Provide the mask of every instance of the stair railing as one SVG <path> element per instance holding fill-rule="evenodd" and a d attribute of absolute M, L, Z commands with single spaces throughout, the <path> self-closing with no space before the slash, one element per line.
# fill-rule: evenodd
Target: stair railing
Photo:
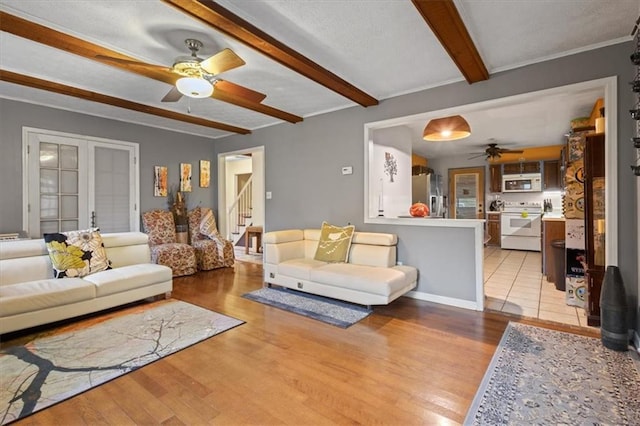
<path fill-rule="evenodd" d="M 234 245 L 239 240 L 243 233 L 244 227 L 251 224 L 252 212 L 252 185 L 253 177 L 251 175 L 236 197 L 234 201 L 228 209 L 227 215 L 228 233 L 227 238 L 234 241 Z"/>

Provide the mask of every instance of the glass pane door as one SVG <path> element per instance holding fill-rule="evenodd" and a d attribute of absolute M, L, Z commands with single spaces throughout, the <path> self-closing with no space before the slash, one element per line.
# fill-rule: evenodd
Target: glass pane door
<path fill-rule="evenodd" d="M 137 144 L 122 142 L 103 142 L 50 133 L 34 129 L 26 133 L 27 166 L 25 170 L 25 180 L 27 184 L 28 203 L 25 209 L 25 228 L 31 238 L 40 238 L 44 233 L 61 232 L 97 226 L 103 232 L 116 232 L 137 231 L 139 227 L 138 199 L 139 195 L 138 168 L 136 162 Z"/>
<path fill-rule="evenodd" d="M 129 145 L 90 143 L 90 153 L 89 179 L 93 184 L 93 190 L 89 195 L 90 213 L 92 226 L 98 226 L 102 232 L 124 232 L 137 230 L 138 217 L 136 200 L 137 188 L 135 168 L 135 149 Z"/>
<path fill-rule="evenodd" d="M 484 202 L 484 168 L 467 168 L 463 169 L 449 169 L 450 205 L 450 217 L 458 219 L 472 219 L 483 218 L 484 214 L 483 208 Z"/>
<path fill-rule="evenodd" d="M 30 135 L 29 142 L 29 162 L 28 169 L 32 171 L 29 175 L 28 181 L 30 186 L 28 211 L 29 219 L 29 235 L 35 238 L 47 233 L 70 231 L 86 226 L 87 222 L 83 218 L 83 213 L 86 209 L 86 197 L 82 195 L 82 174 L 80 166 L 81 148 L 78 140 L 71 138 L 62 138 L 49 135 Z"/>

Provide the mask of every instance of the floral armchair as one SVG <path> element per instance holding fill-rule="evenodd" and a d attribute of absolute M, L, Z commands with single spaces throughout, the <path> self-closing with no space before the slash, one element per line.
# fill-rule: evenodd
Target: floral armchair
<path fill-rule="evenodd" d="M 176 242 L 176 237 L 175 224 L 173 215 L 170 211 L 162 210 L 152 210 L 142 214 L 142 218 L 144 230 L 149 236 L 149 243 L 151 251 L 151 258 L 152 262 L 170 267 L 173 272 L 173 276 L 181 276 L 194 274 L 197 270 L 195 251 L 193 247 L 189 245 Z"/>
<path fill-rule="evenodd" d="M 233 242 L 222 237 L 218 232 L 215 219 L 211 209 L 207 208 L 196 207 L 188 212 L 190 239 L 191 244 L 195 249 L 198 268 L 201 270 L 210 270 L 218 268 L 233 266 L 235 261 Z"/>

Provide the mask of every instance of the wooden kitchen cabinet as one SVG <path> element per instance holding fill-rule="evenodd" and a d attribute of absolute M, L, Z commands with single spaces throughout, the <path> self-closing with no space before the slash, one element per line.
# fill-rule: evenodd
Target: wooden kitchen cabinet
<path fill-rule="evenodd" d="M 512 163 L 507 163 L 503 164 L 503 174 L 512 174 L 535 173 L 539 173 L 541 170 L 541 166 L 539 161 L 532 161 L 528 162 Z"/>
<path fill-rule="evenodd" d="M 501 216 L 500 212 L 487 212 L 487 220 L 486 224 L 487 232 L 490 238 L 486 244 L 489 246 L 495 246 L 500 247 L 501 243 L 501 228 L 500 226 Z"/>
<path fill-rule="evenodd" d="M 506 174 L 520 174 L 521 172 L 521 168 L 520 163 L 505 163 L 507 164 L 503 164 L 503 173 Z"/>
<path fill-rule="evenodd" d="M 544 170 L 543 181 L 544 186 L 543 187 L 544 190 L 562 190 L 562 182 L 561 173 L 560 160 L 545 160 L 543 166 Z"/>
<path fill-rule="evenodd" d="M 542 252 L 542 259 L 543 263 L 542 268 L 543 275 L 545 275 L 548 282 L 555 282 L 555 270 L 554 251 L 551 242 L 555 240 L 565 240 L 565 220 L 545 220 L 543 215 L 542 239 L 543 237 Z"/>
<path fill-rule="evenodd" d="M 522 167 L 522 173 L 537 173 L 541 172 L 541 165 L 539 161 L 534 161 L 536 162 L 525 162 L 521 163 Z"/>
<path fill-rule="evenodd" d="M 493 164 L 489 166 L 490 182 L 490 192 L 494 193 L 498 193 L 502 192 L 502 164 Z"/>
<path fill-rule="evenodd" d="M 605 271 L 605 157 L 604 134 L 595 134 L 586 136 L 584 163 L 585 241 L 585 249 L 586 260 L 585 279 L 587 287 L 587 325 L 592 326 L 600 326 L 600 296 L 602 283 Z"/>

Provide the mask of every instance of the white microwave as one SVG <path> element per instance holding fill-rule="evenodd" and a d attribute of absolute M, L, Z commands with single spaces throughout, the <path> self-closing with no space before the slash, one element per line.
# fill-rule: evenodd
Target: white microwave
<path fill-rule="evenodd" d="M 542 190 L 541 173 L 532 173 L 530 174 L 503 175 L 502 184 L 502 189 L 504 193 L 515 192 L 541 192 Z"/>

